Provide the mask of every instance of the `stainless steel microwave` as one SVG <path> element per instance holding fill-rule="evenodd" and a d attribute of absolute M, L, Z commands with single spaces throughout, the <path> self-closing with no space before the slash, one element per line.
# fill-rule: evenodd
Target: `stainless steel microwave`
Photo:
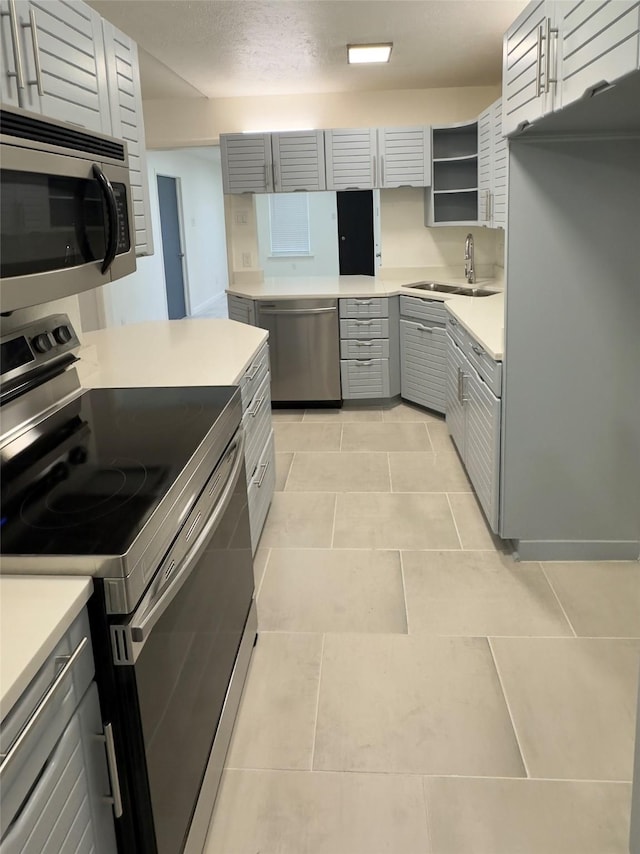
<path fill-rule="evenodd" d="M 3 106 L 0 112 L 0 311 L 5 312 L 57 299 L 102 285 L 135 271 L 134 223 L 126 143 L 122 141 L 24 111 Z"/>

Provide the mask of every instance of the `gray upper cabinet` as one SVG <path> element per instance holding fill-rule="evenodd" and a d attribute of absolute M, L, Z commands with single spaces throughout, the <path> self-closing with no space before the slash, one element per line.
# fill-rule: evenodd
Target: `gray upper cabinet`
<path fill-rule="evenodd" d="M 102 21 L 107 64 L 109 101 L 113 135 L 126 140 L 129 156 L 130 180 L 133 199 L 135 223 L 135 243 L 137 255 L 151 255 L 153 251 L 144 130 L 137 52 L 137 44 L 107 21 Z"/>
<path fill-rule="evenodd" d="M 495 228 L 506 228 L 507 181 L 508 151 L 506 141 L 502 134 L 502 103 L 500 98 L 484 111 L 478 118 L 478 219 L 481 224 Z"/>
<path fill-rule="evenodd" d="M 414 127 L 378 128 L 378 142 L 379 172 L 377 176 L 377 186 L 381 188 L 422 187 L 429 186 L 431 182 L 431 130 L 429 126 L 418 126 Z"/>
<path fill-rule="evenodd" d="M 378 186 L 378 175 L 377 134 L 376 129 L 368 128 L 359 129 L 333 129 L 324 131 L 327 181 L 327 190 L 339 190 L 372 189 Z"/>
<path fill-rule="evenodd" d="M 478 118 L 478 221 L 484 225 L 491 226 L 491 197 L 493 182 L 493 121 L 492 108 L 488 107 Z"/>
<path fill-rule="evenodd" d="M 0 85 L 0 99 L 3 104 L 16 107 L 20 106 L 19 93 L 19 83 L 24 86 L 23 78 L 18 79 L 18 74 L 23 75 L 23 64 L 18 63 L 21 56 L 19 30 L 16 5 L 8 0 L 0 0 L 0 70 L 1 74 Z"/>
<path fill-rule="evenodd" d="M 106 77 L 106 70 L 100 16 L 85 3 L 56 0 L 19 0 L 15 2 L 7 0 L 1 10 L 8 13 L 3 16 L 3 62 L 15 69 L 20 66 L 20 81 L 15 77 L 8 78 L 8 86 L 3 82 L 3 98 L 7 87 L 8 102 L 47 116 L 69 122 L 98 132 L 111 133 L 111 124 Z M 14 23 L 17 30 L 17 41 L 11 38 L 11 30 Z"/>
<path fill-rule="evenodd" d="M 273 184 L 276 192 L 319 191 L 326 189 L 324 146 L 324 132 L 321 130 L 280 133 L 271 134 L 273 173 Z"/>
<path fill-rule="evenodd" d="M 220 139 L 223 180 L 223 189 L 225 194 L 258 193 L 269 193 L 274 191 L 271 134 L 221 134 Z"/>
<path fill-rule="evenodd" d="M 592 0 L 588 2 L 577 2 L 573 0 L 556 0 L 556 19 L 559 32 L 558 82 L 560 106 L 565 106 L 576 100 L 616 81 L 638 68 L 640 33 L 640 3 L 636 0 Z"/>

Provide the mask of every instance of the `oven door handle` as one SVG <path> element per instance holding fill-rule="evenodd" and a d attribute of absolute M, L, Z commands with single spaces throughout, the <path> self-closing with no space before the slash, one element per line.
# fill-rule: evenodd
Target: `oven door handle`
<path fill-rule="evenodd" d="M 107 207 L 108 220 L 107 233 L 107 246 L 101 269 L 102 274 L 106 274 L 114 261 L 117 253 L 118 241 L 118 210 L 114 191 L 111 183 L 98 164 L 93 164 L 92 170 L 94 177 L 97 181 L 106 203 Z"/>
<path fill-rule="evenodd" d="M 132 642 L 140 649 L 148 639 L 149 633 L 181 589 L 191 573 L 209 539 L 229 505 L 244 462 L 244 450 L 245 440 L 243 431 L 240 429 L 220 464 L 230 457 L 235 456 L 233 465 L 219 499 L 194 543 L 177 570 L 173 573 L 171 582 L 158 594 L 158 598 L 145 605 L 140 615 L 134 614 L 131 619 L 129 631 Z"/>

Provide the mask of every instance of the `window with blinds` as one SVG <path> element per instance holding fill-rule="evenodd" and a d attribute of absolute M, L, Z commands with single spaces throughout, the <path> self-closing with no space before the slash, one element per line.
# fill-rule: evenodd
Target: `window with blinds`
<path fill-rule="evenodd" d="M 272 256 L 304 256 L 311 255 L 309 223 L 308 193 L 280 193 L 270 195 L 269 200 L 270 234 L 270 251 Z"/>

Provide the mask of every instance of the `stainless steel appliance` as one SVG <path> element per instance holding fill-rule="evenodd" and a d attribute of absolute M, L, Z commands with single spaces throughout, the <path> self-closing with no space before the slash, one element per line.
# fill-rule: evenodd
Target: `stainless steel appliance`
<path fill-rule="evenodd" d="M 0 307 L 4 312 L 50 301 L 102 285 L 133 272 L 136 268 L 133 234 L 133 206 L 130 186 L 127 148 L 125 142 L 20 110 L 4 107 L 0 111 Z"/>
<path fill-rule="evenodd" d="M 78 341 L 66 316 L 58 315 L 19 329 L 1 339 L 3 379 L 0 394 L 3 433 L 0 439 L 2 486 L 2 572 L 94 575 L 95 593 L 90 603 L 91 629 L 103 720 L 112 727 L 120 793 L 115 812 L 119 850 L 128 854 L 201 854 L 244 679 L 257 630 L 239 390 L 235 387 L 80 390 L 73 362 Z M 44 354 L 34 346 L 46 337 L 50 348 Z"/>
<path fill-rule="evenodd" d="M 272 400 L 277 402 L 330 401 L 341 402 L 340 360 L 338 303 L 336 299 L 288 299 L 281 301 L 258 301 L 257 326 L 269 330 Z"/>

